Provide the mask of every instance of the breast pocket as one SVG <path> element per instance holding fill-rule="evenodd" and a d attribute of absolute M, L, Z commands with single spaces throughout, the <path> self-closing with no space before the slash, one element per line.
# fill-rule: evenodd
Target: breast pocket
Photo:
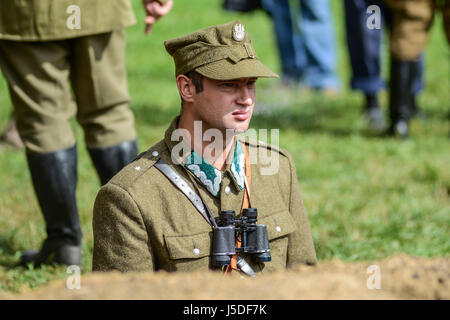
<path fill-rule="evenodd" d="M 167 249 L 169 261 L 166 267 L 167 271 L 190 271 L 211 269 L 211 264 L 210 260 L 213 239 L 212 234 L 212 230 L 208 232 L 180 234 L 173 235 L 169 234 L 164 235 L 165 245 Z M 257 224 L 266 224 L 268 236 L 271 256 L 271 262 L 265 262 L 264 271 L 270 271 L 285 268 L 287 259 L 288 235 L 296 230 L 296 225 L 289 211 L 283 210 L 258 219 Z M 255 270 L 260 270 L 260 268 L 255 266 Z"/>
<path fill-rule="evenodd" d="M 283 210 L 258 219 L 258 224 L 265 224 L 267 228 L 271 258 L 271 262 L 265 263 L 264 271 L 271 271 L 284 268 L 286 267 L 287 260 L 288 238 L 289 234 L 293 232 L 297 229 L 295 222 L 293 218 L 288 210 Z"/>
<path fill-rule="evenodd" d="M 165 243 L 168 252 L 169 260 L 169 271 L 184 271 L 207 270 L 209 267 L 209 257 L 211 253 L 212 241 L 212 231 L 199 233 L 189 234 L 164 235 Z"/>

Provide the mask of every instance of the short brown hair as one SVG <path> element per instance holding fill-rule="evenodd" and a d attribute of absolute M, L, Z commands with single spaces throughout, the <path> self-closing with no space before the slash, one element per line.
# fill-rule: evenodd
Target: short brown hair
<path fill-rule="evenodd" d="M 203 78 L 205 77 L 194 70 L 193 70 L 183 74 L 191 80 L 195 87 L 196 93 L 200 93 L 201 92 L 204 90 L 203 83 Z M 181 107 L 180 114 L 183 110 L 183 107 L 184 101 L 181 97 Z"/>
<path fill-rule="evenodd" d="M 195 87 L 196 91 L 196 93 L 199 93 L 203 91 L 203 75 L 200 74 L 194 70 L 193 70 L 183 74 L 191 80 Z"/>

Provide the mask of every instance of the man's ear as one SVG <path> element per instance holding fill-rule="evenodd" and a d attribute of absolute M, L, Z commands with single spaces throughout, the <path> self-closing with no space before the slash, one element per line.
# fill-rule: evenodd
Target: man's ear
<path fill-rule="evenodd" d="M 178 90 L 181 97 L 184 102 L 192 102 L 194 101 L 195 91 L 195 87 L 191 80 L 186 76 L 182 74 L 179 74 L 176 79 Z"/>

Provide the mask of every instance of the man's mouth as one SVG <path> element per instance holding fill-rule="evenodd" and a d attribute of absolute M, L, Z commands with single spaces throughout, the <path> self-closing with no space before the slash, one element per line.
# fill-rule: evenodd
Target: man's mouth
<path fill-rule="evenodd" d="M 234 111 L 232 114 L 236 120 L 243 121 L 247 120 L 249 116 L 248 111 L 240 110 L 236 110 L 238 111 Z"/>

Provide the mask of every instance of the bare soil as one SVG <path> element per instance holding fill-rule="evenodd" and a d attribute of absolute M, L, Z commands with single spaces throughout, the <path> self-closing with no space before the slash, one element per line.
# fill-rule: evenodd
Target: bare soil
<path fill-rule="evenodd" d="M 57 280 L 36 289 L 28 289 L 18 295 L 7 295 L 0 293 L 0 298 L 7 299 L 212 299 L 216 300 L 281 299 L 450 299 L 450 257 L 430 258 L 411 257 L 401 254 L 379 261 L 348 263 L 337 261 L 321 263 L 314 267 L 302 266 L 290 270 L 262 275 L 256 278 L 225 277 L 217 272 L 173 273 L 160 272 L 154 273 L 134 273 L 122 274 L 117 272 L 105 273 L 94 273 L 81 276 L 81 289 L 67 289 L 66 280 Z M 377 283 L 372 281 L 375 274 L 367 271 L 369 266 L 380 271 L 380 289 L 373 288 Z"/>

